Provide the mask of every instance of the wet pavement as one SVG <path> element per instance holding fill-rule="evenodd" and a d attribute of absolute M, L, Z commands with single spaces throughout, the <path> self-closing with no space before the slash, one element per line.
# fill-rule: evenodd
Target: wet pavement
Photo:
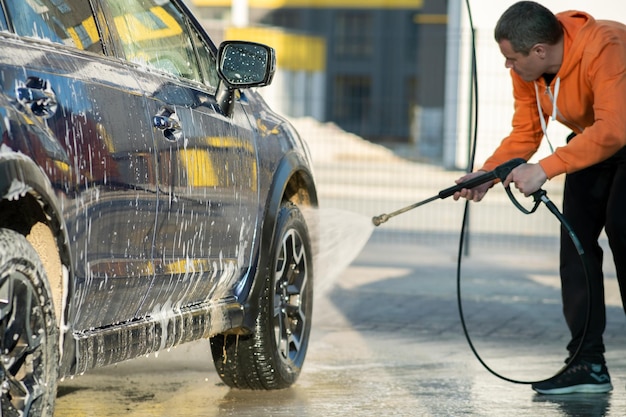
<path fill-rule="evenodd" d="M 493 375 L 483 367 L 473 354 L 463 334 L 456 297 L 456 261 L 448 243 L 423 245 L 392 245 L 374 235 L 360 256 L 346 273 L 331 298 L 347 318 L 370 340 L 379 339 L 378 349 L 388 349 L 390 362 L 378 364 L 393 383 L 381 383 L 377 390 L 390 396 L 394 385 L 401 399 L 396 406 L 399 415 L 434 416 L 626 416 L 625 386 L 626 376 L 626 318 L 612 293 L 607 311 L 608 321 L 606 336 L 608 365 L 613 379 L 614 392 L 607 395 L 542 396 L 534 393 L 528 385 L 508 382 Z M 554 257 L 550 251 L 501 250 L 476 244 L 473 255 L 463 262 L 461 272 L 462 304 L 467 326 L 475 348 L 489 367 L 506 378 L 528 382 L 549 377 L 562 367 L 568 337 L 561 313 L 558 279 L 554 274 Z M 614 279 L 608 276 L 607 292 L 615 290 Z"/>
<path fill-rule="evenodd" d="M 506 382 L 489 373 L 472 354 L 460 324 L 456 295 L 456 264 L 454 242 L 437 240 L 424 236 L 424 244 L 390 242 L 389 232 L 377 230 L 354 262 L 316 300 L 313 334 L 303 374 L 292 389 L 274 392 L 255 392 L 230 390 L 219 381 L 211 363 L 208 343 L 202 341 L 148 357 L 95 371 L 63 382 L 60 387 L 56 416 L 198 416 L 464 416 L 626 416 L 626 320 L 613 295 L 609 297 L 607 337 L 607 360 L 615 388 L 611 394 L 556 396 L 536 395 L 528 385 Z M 478 243 L 473 246 L 474 254 L 463 261 L 461 272 L 463 307 L 468 328 L 477 351 L 491 368 L 509 378 L 529 381 L 548 377 L 561 367 L 567 335 L 560 311 L 559 291 L 554 274 L 554 258 L 550 251 L 501 250 Z M 609 272 L 607 290 L 612 292 L 614 279 Z"/>

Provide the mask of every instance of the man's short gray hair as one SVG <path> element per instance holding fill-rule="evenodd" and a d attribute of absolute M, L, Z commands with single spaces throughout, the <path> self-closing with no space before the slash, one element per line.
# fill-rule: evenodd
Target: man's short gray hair
<path fill-rule="evenodd" d="M 499 43 L 503 40 L 508 40 L 515 52 L 528 55 L 532 47 L 539 43 L 544 43 L 552 45 L 556 44 L 563 36 L 563 30 L 561 25 L 554 14 L 548 9 L 538 3 L 531 1 L 521 1 L 509 7 L 501 16 L 496 25 L 494 32 L 495 40 Z"/>

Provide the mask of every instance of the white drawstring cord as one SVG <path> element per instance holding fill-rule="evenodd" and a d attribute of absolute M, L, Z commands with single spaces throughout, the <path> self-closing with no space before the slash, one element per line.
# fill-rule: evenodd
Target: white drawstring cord
<path fill-rule="evenodd" d="M 556 120 L 557 118 L 557 113 L 558 109 L 557 106 L 557 98 L 559 93 L 560 87 L 560 78 L 558 77 L 557 76 L 555 84 L 555 88 L 553 98 L 553 107 L 552 120 Z"/>
<path fill-rule="evenodd" d="M 553 153 L 554 149 L 549 139 L 547 131 L 547 125 L 544 117 L 542 107 L 540 101 L 539 90 L 536 80 L 534 84 L 539 117 L 543 133 L 549 146 L 551 153 Z M 553 111 L 551 117 L 552 120 L 556 120 L 557 118 L 558 111 L 556 103 L 560 88 L 560 79 L 561 78 L 557 77 L 555 85 L 555 89 L 554 94 L 552 98 L 553 107 Z"/>

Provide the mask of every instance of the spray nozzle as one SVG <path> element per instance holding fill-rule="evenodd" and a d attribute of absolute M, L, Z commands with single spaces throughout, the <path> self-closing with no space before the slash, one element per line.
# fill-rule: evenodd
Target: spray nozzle
<path fill-rule="evenodd" d="M 386 222 L 391 217 L 387 214 L 381 214 L 381 215 L 373 217 L 372 219 L 372 223 L 376 226 L 378 226 L 381 224 Z"/>

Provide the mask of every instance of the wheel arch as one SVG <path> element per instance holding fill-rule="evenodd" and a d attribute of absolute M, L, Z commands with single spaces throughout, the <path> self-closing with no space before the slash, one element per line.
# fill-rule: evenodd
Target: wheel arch
<path fill-rule="evenodd" d="M 58 206 L 54 190 L 47 176 L 35 162 L 22 154 L 3 151 L 0 155 L 0 227 L 11 229 L 25 236 L 37 252 L 45 269 L 51 290 L 61 336 L 60 345 L 62 352 L 64 333 L 67 329 L 67 313 L 69 294 L 72 290 L 71 285 L 72 263 L 67 232 L 61 211 Z"/>
<path fill-rule="evenodd" d="M 272 256 L 270 252 L 276 231 L 277 219 L 280 208 L 284 201 L 290 201 L 301 207 L 318 208 L 318 198 L 313 175 L 306 160 L 302 155 L 295 153 L 289 153 L 282 159 L 276 171 L 265 206 L 264 218 L 262 227 L 257 259 L 255 267 L 252 269 L 254 277 L 247 293 L 239 294 L 244 306 L 244 330 L 249 331 L 255 328 L 255 321 L 258 311 L 258 303 L 249 301 L 258 299 L 262 293 L 264 276 L 269 273 Z"/>

